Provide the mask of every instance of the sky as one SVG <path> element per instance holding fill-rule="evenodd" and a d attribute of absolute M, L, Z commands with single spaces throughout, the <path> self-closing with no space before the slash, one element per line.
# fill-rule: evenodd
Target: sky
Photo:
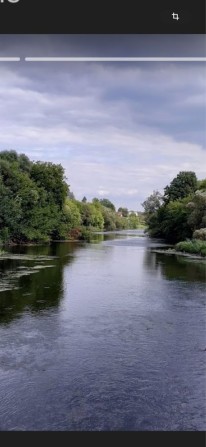
<path fill-rule="evenodd" d="M 199 180 L 206 177 L 206 67 L 204 62 L 131 62 L 110 62 L 28 63 L 23 61 L 16 63 L 0 63 L 0 150 L 13 149 L 20 153 L 25 153 L 32 160 L 49 161 L 62 164 L 71 190 L 79 201 L 86 195 L 88 201 L 94 197 L 110 199 L 117 207 L 124 206 L 131 210 L 143 210 L 141 204 L 155 189 L 164 192 L 164 188 L 182 170 L 195 171 Z M 166 36 L 163 43 L 162 36 L 132 36 L 128 37 L 118 36 L 58 36 L 5 36 L 0 37 L 0 55 L 24 56 L 75 55 L 100 56 L 181 55 L 192 55 L 203 55 L 200 50 L 205 51 L 205 45 L 192 35 L 189 47 L 184 35 L 177 46 L 176 36 Z"/>

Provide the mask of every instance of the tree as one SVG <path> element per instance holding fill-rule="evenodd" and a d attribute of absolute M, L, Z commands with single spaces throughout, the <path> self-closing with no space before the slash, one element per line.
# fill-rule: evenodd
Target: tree
<path fill-rule="evenodd" d="M 72 191 L 68 191 L 67 197 L 69 198 L 67 199 L 74 200 L 75 200 L 75 197 L 73 192 Z"/>
<path fill-rule="evenodd" d="M 82 225 L 88 228 L 93 229 L 99 229 L 99 230 L 103 229 L 104 221 L 101 211 L 93 204 L 92 203 L 88 203 L 78 202 L 77 204 L 80 211 L 81 217 L 81 221 Z"/>
<path fill-rule="evenodd" d="M 18 155 L 15 151 L 2 151 L 0 155 L 0 238 L 5 242 L 25 243 L 26 242 L 49 241 L 55 238 L 60 238 L 63 218 L 63 208 L 68 189 L 64 176 L 64 170 L 62 166 L 50 163 L 32 162 L 23 154 Z"/>
<path fill-rule="evenodd" d="M 47 197 L 48 201 L 54 202 L 61 208 L 63 206 L 68 193 L 69 187 L 66 180 L 63 167 L 59 164 L 54 164 L 50 162 L 41 162 L 39 161 L 32 164 L 31 174 L 31 179 L 34 180 L 38 187 L 43 187 L 47 192 Z"/>
<path fill-rule="evenodd" d="M 107 231 L 112 231 L 116 230 L 116 216 L 114 212 L 111 209 L 104 206 L 102 206 L 102 213 L 104 221 L 104 230 Z"/>
<path fill-rule="evenodd" d="M 206 191 L 202 190 L 197 190 L 190 202 L 188 204 L 189 210 L 190 208 L 190 213 L 188 217 L 188 223 L 192 229 L 193 231 L 206 227 Z"/>
<path fill-rule="evenodd" d="M 136 212 L 131 212 L 127 219 L 128 221 L 128 225 L 130 229 L 136 229 L 138 228 L 140 223 L 139 220 L 138 216 L 134 213 Z"/>
<path fill-rule="evenodd" d="M 201 190 L 206 191 L 206 178 L 202 180 L 199 180 L 198 183 L 198 190 Z"/>
<path fill-rule="evenodd" d="M 128 212 L 129 212 L 127 208 L 119 207 L 118 210 L 118 212 L 122 214 L 123 217 L 127 217 L 128 216 Z"/>
<path fill-rule="evenodd" d="M 79 227 L 81 224 L 81 215 L 76 201 L 74 200 L 69 200 L 68 197 L 65 201 L 64 210 L 64 217 L 63 222 L 64 220 L 65 226 L 64 231 L 67 236 L 68 234 L 71 229 Z"/>
<path fill-rule="evenodd" d="M 197 182 L 197 178 L 195 173 L 191 171 L 182 171 L 178 173 L 178 174 L 172 181 L 168 187 L 167 185 L 164 189 L 164 202 L 167 203 L 184 198 L 193 193 L 196 191 L 198 185 Z"/>
<path fill-rule="evenodd" d="M 87 202 L 87 198 L 84 196 L 82 200 L 83 203 L 86 203 Z"/>
<path fill-rule="evenodd" d="M 192 237 L 193 232 L 188 222 L 188 218 L 190 213 L 190 211 L 187 205 L 188 205 L 189 200 L 187 196 L 185 199 L 179 200 L 169 202 L 167 205 L 163 207 L 163 219 L 160 220 L 159 225 L 161 230 L 161 234 L 163 238 L 167 240 L 168 242 L 175 243 Z"/>
<path fill-rule="evenodd" d="M 150 215 L 151 214 L 156 212 L 160 207 L 163 199 L 162 200 L 162 196 L 159 191 L 155 190 L 154 190 L 152 194 L 141 204 L 145 211 L 145 213 Z"/>
<path fill-rule="evenodd" d="M 99 199 L 95 197 L 95 198 L 92 199 L 92 203 L 95 205 L 100 205 L 100 203 Z"/>
<path fill-rule="evenodd" d="M 100 199 L 100 201 L 101 205 L 112 210 L 113 211 L 115 211 L 115 207 L 113 203 L 108 199 L 106 198 L 102 198 L 104 199 Z"/>

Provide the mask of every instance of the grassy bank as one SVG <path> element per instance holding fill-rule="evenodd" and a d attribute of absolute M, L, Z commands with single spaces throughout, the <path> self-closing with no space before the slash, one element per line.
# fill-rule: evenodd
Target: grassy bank
<path fill-rule="evenodd" d="M 198 239 L 193 239 L 191 240 L 183 241 L 176 244 L 175 246 L 175 250 L 179 252 L 187 253 L 192 254 L 197 254 L 201 256 L 206 257 L 206 241 L 196 240 Z"/>

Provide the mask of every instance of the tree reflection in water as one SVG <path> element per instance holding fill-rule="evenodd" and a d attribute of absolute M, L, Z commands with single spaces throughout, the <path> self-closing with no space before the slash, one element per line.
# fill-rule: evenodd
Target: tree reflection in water
<path fill-rule="evenodd" d="M 1 287 L 0 298 L 0 323 L 8 323 L 21 314 L 26 311 L 37 312 L 48 309 L 58 307 L 64 293 L 63 286 L 63 271 L 65 266 L 73 262 L 75 252 L 82 244 L 68 243 L 56 243 L 49 246 L 14 247 L 9 251 L 14 255 L 14 259 L 2 259 L 0 262 L 0 283 Z M 32 259 L 22 259 L 26 255 Z"/>
<path fill-rule="evenodd" d="M 145 267 L 150 270 L 150 273 L 161 274 L 165 278 L 169 280 L 180 280 L 194 282 L 206 282 L 206 260 L 198 260 L 177 255 L 168 255 L 161 253 L 157 253 L 151 252 L 149 249 L 145 251 L 144 262 Z"/>

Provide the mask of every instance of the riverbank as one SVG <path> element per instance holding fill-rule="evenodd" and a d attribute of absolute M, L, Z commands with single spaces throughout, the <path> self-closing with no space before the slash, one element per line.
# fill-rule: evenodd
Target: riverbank
<path fill-rule="evenodd" d="M 175 249 L 170 248 L 168 249 L 152 249 L 151 252 L 156 253 L 164 254 L 169 255 L 176 255 L 186 257 L 193 259 L 205 260 L 206 262 L 206 257 L 201 255 L 188 253 L 175 250 Z"/>

